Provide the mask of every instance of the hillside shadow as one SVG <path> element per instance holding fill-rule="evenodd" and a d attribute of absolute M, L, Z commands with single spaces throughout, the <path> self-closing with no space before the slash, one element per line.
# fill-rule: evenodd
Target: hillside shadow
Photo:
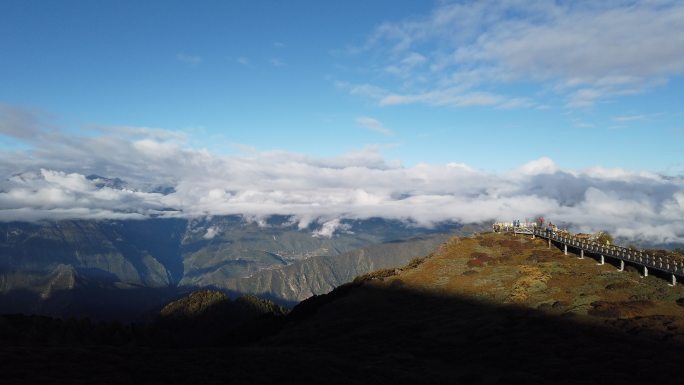
<path fill-rule="evenodd" d="M 647 383 L 672 384 L 681 383 L 678 371 L 684 356 L 681 330 L 653 327 L 666 318 L 650 317 L 650 325 L 642 319 L 623 319 L 621 329 L 587 324 L 568 316 L 552 316 L 529 308 L 496 305 L 464 297 L 449 296 L 403 287 L 401 282 L 387 288 L 372 282 L 343 285 L 327 295 L 313 297 L 301 303 L 285 317 L 259 317 L 231 328 L 231 323 L 221 319 L 210 320 L 211 329 L 202 331 L 215 337 L 191 349 L 169 346 L 154 337 L 154 326 L 123 329 L 95 327 L 70 330 L 74 333 L 105 333 L 109 339 L 80 337 L 73 340 L 90 342 L 60 346 L 21 348 L 21 360 L 9 359 L 15 365 L 4 375 L 15 383 L 27 383 L 40 378 L 51 378 L 52 383 L 67 383 L 76 378 L 83 382 L 134 383 L 193 383 L 200 379 L 204 383 L 314 383 L 375 384 L 518 384 L 643 384 Z M 68 322 L 51 326 L 43 340 L 51 341 L 50 335 L 64 334 Z M 13 357 L 14 345 L 3 342 L 0 353 L 3 357 Z M 198 324 L 178 323 L 176 332 L 166 324 L 164 333 L 183 333 L 185 328 Z M 8 322 L 0 322 L 0 331 L 7 327 Z M 52 378 L 55 366 L 59 368 L 59 375 Z M 218 310 L 206 314 L 226 315 Z"/>
<path fill-rule="evenodd" d="M 0 294 L 0 314 L 31 314 L 62 318 L 87 318 L 95 320 L 101 320 L 125 322 L 146 322 L 152 319 L 164 305 L 195 289 L 170 287 L 154 288 L 139 287 L 121 288 L 93 285 L 67 290 L 61 290 L 50 293 L 48 297 L 44 298 L 34 291 L 19 289 Z"/>
<path fill-rule="evenodd" d="M 385 383 L 381 378 L 403 381 L 446 383 L 609 383 L 632 384 L 655 383 L 681 383 L 675 372 L 684 355 L 684 331 L 673 328 L 672 320 L 664 316 L 640 317 L 634 319 L 606 320 L 615 327 L 600 326 L 583 322 L 570 313 L 554 316 L 524 307 L 496 305 L 463 297 L 441 295 L 398 286 L 387 288 L 367 284 L 362 286 L 345 285 L 327 296 L 314 297 L 303 302 L 290 313 L 280 331 L 260 342 L 260 346 L 281 346 L 322 349 L 353 362 L 361 362 L 370 379 L 380 373 L 377 383 Z"/>
<path fill-rule="evenodd" d="M 35 291 L 23 289 L 16 289 L 0 294 L 0 314 L 15 314 L 38 315 L 59 318 L 84 318 L 103 321 L 115 321 L 129 323 L 144 323 L 151 322 L 165 305 L 194 291 L 202 289 L 223 292 L 233 299 L 244 296 L 245 293 L 213 286 L 203 287 L 186 286 L 180 287 L 129 287 L 123 288 L 114 286 L 117 282 L 115 277 L 111 277 L 110 281 L 103 284 L 99 282 L 92 283 L 82 282 L 80 287 L 72 289 L 55 291 L 45 298 Z M 296 306 L 299 302 L 284 300 L 271 293 L 263 293 L 256 296 L 272 302 L 277 305 L 290 309 Z"/>
<path fill-rule="evenodd" d="M 183 261 L 181 253 L 181 238 L 187 224 L 185 220 L 179 219 L 149 219 L 145 221 L 123 221 L 121 226 L 114 226 L 116 234 L 120 234 L 125 241 L 113 240 L 120 252 L 141 272 L 148 272 L 148 267 L 141 261 L 146 254 L 152 255 L 158 262 L 162 264 L 169 274 L 170 284 L 176 284 L 182 279 L 184 270 Z"/>
<path fill-rule="evenodd" d="M 270 301 L 277 305 L 281 306 L 288 309 L 292 309 L 297 306 L 301 302 L 285 299 L 271 292 L 262 292 L 262 293 L 253 294 L 259 298 Z M 247 293 L 238 291 L 215 286 L 207 286 L 202 289 L 207 289 L 219 291 L 228 294 L 231 298 L 235 298 L 249 294 Z"/>

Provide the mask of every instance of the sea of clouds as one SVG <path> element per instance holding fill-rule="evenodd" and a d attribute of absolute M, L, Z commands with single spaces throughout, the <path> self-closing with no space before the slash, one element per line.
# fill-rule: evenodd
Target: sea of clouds
<path fill-rule="evenodd" d="M 532 218 L 540 214 L 552 221 L 567 224 L 575 231 L 588 232 L 607 230 L 617 236 L 650 243 L 684 243 L 684 178 L 618 169 L 594 168 L 579 170 L 560 169 L 550 158 L 536 159 L 505 172 L 485 172 L 460 164 L 419 164 L 408 167 L 386 160 L 376 151 L 369 149 L 332 158 L 317 158 L 289 152 L 249 152 L 236 155 L 220 155 L 185 145 L 181 135 L 160 130 L 137 128 L 99 129 L 92 135 L 71 135 L 58 131 L 39 130 L 23 138 L 24 146 L 0 149 L 0 221 L 28 221 L 74 219 L 142 219 L 152 217 L 195 217 L 236 214 L 258 219 L 275 214 L 290 215 L 302 229 L 315 222 L 321 223 L 320 235 L 331 236 L 341 223 L 338 219 L 361 219 L 375 217 L 404 220 L 422 226 L 446 221 L 475 222 Z M 124 186 L 103 186 L 102 180 L 86 177 L 92 174 L 124 180 Z"/>

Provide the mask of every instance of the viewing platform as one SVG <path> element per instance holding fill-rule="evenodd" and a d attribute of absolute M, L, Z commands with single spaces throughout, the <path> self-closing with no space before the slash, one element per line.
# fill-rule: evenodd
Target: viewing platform
<path fill-rule="evenodd" d="M 517 234 L 525 234 L 540 238 L 547 239 L 550 247 L 555 244 L 562 248 L 566 256 L 570 252 L 579 255 L 580 260 L 589 254 L 596 256 L 599 261 L 599 265 L 604 265 L 607 257 L 620 262 L 618 271 L 624 271 L 625 263 L 631 264 L 640 268 L 643 273 L 642 277 L 648 276 L 650 270 L 658 271 L 670 275 L 672 287 L 677 284 L 677 277 L 684 277 L 684 262 L 670 257 L 655 256 L 641 251 L 614 245 L 605 245 L 589 239 L 583 239 L 569 233 L 559 234 L 559 232 L 547 229 L 543 230 L 536 226 L 536 222 L 532 224 L 527 223 L 516 226 L 511 223 L 498 223 L 494 225 L 494 232 L 505 232 Z"/>

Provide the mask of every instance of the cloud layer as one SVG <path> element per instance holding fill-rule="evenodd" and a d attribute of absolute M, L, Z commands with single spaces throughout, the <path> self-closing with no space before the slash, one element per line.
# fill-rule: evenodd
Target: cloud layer
<path fill-rule="evenodd" d="M 395 22 L 386 22 L 376 27 L 364 46 L 351 51 L 369 56 L 380 73 L 396 77 L 399 83 L 351 85 L 350 91 L 364 94 L 384 105 L 418 103 L 455 106 L 495 106 L 505 108 L 533 106 L 533 95 L 509 95 L 492 86 L 511 84 L 543 84 L 545 91 L 561 95 L 569 107 L 585 107 L 605 98 L 642 92 L 684 72 L 684 4 L 679 1 L 617 1 L 598 2 L 500 1 L 459 2 L 442 4 L 426 16 Z"/>
<path fill-rule="evenodd" d="M 258 219 L 273 214 L 292 215 L 302 228 L 313 222 L 331 223 L 319 231 L 322 237 L 335 230 L 336 219 L 380 217 L 398 219 L 426 225 L 446 220 L 468 222 L 520 219 L 543 215 L 552 221 L 572 224 L 573 230 L 591 232 L 602 229 L 636 240 L 655 242 L 684 242 L 684 178 L 615 169 L 562 170 L 549 158 L 533 160 L 507 172 L 493 173 L 479 171 L 462 164 L 423 164 L 407 167 L 386 160 L 370 149 L 331 158 L 316 158 L 288 152 L 255 152 L 234 156 L 223 156 L 185 146 L 181 135 L 145 128 L 100 128 L 88 135 L 76 136 L 35 129 L 31 119 L 23 119 L 34 134 L 26 143 L 30 150 L 0 150 L 0 221 L 33 221 L 45 219 L 96 218 L 196 217 L 227 214 L 244 214 Z M 21 127 L 15 125 L 3 134 L 26 140 Z M 92 174 L 124 180 L 125 184 L 103 182 Z"/>

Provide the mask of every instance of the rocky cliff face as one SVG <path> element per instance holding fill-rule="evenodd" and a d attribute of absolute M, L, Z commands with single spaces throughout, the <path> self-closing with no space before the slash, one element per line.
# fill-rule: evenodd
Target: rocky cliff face
<path fill-rule="evenodd" d="M 448 239 L 449 235 L 435 235 L 427 237 L 398 241 L 365 247 L 335 256 L 322 256 L 306 259 L 281 268 L 264 270 L 246 278 L 218 280 L 220 287 L 233 291 L 243 293 L 253 293 L 287 303 L 296 303 L 313 295 L 324 294 L 345 283 L 350 282 L 356 277 L 365 273 L 380 269 L 403 266 L 413 258 L 426 255 Z"/>
<path fill-rule="evenodd" d="M 173 282 L 175 269 L 173 251 L 180 245 L 178 232 L 182 227 L 180 221 L 152 221 L 143 226 L 138 222 L 61 221 L 37 224 L 25 223 L 0 223 L 0 268 L 5 275 L 16 275 L 46 273 L 52 272 L 59 265 L 72 266 L 80 277 L 105 281 L 118 281 L 136 285 L 155 286 L 166 286 Z"/>

